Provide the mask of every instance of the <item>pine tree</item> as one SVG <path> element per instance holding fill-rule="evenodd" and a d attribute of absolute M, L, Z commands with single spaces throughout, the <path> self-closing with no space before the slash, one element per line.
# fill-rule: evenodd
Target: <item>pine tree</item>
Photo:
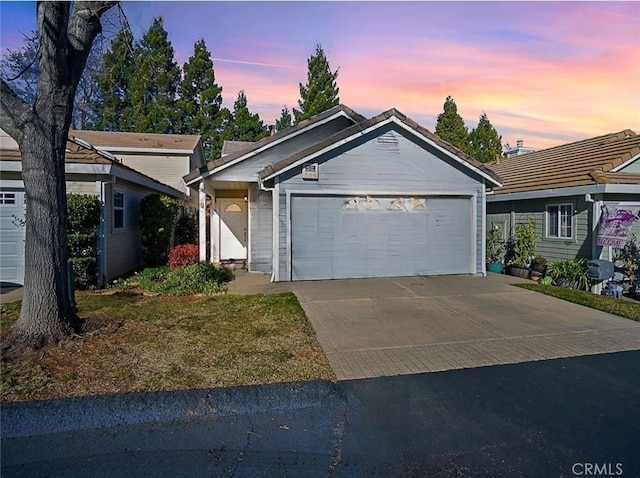
<path fill-rule="evenodd" d="M 258 114 L 253 114 L 249 111 L 247 100 L 245 93 L 241 90 L 238 95 L 238 97 L 234 104 L 234 109 L 225 129 L 224 139 L 238 141 L 256 141 L 265 137 L 268 135 L 268 130 L 260 119 Z"/>
<path fill-rule="evenodd" d="M 463 119 L 457 112 L 457 105 L 451 96 L 447 96 L 443 108 L 443 112 L 437 118 L 435 132 L 440 138 L 465 152 L 469 152 L 470 148 L 469 141 L 469 134 Z"/>
<path fill-rule="evenodd" d="M 203 38 L 194 44 L 194 53 L 183 66 L 183 77 L 180 87 L 180 99 L 178 103 L 178 110 L 181 116 L 179 130 L 183 134 L 201 134 L 206 159 L 210 161 L 219 157 L 222 145 L 222 121 L 223 117 L 220 112 L 222 100 L 222 88 L 216 84 L 213 61 L 204 41 Z"/>
<path fill-rule="evenodd" d="M 133 131 L 133 124 L 128 124 L 125 120 L 125 112 L 131 109 L 131 94 L 130 83 L 134 72 L 133 63 L 133 39 L 130 29 L 123 27 L 111 43 L 110 49 L 104 56 L 101 72 L 98 76 L 98 80 L 100 91 L 100 113 L 95 125 L 95 129 L 110 131 Z"/>
<path fill-rule="evenodd" d="M 339 73 L 339 69 L 334 72 L 332 72 L 328 61 L 320 44 L 316 44 L 316 53 L 308 59 L 307 85 L 299 84 L 300 96 L 301 98 L 298 103 L 300 109 L 293 109 L 296 124 L 312 116 L 316 115 L 333 107 L 338 105 L 340 101 L 338 96 L 339 90 L 336 81 Z"/>
<path fill-rule="evenodd" d="M 292 126 L 292 118 L 290 113 L 286 105 L 282 110 L 280 119 L 276 120 L 275 126 L 277 133 Z"/>
<path fill-rule="evenodd" d="M 502 139 L 490 122 L 485 113 L 480 116 L 478 126 L 472 130 L 469 136 L 471 148 L 470 155 L 479 161 L 485 163 L 493 161 L 502 155 Z"/>
<path fill-rule="evenodd" d="M 165 29 L 161 18 L 156 18 L 134 51 L 135 71 L 130 83 L 132 108 L 125 112 L 125 121 L 133 126 L 133 131 L 140 132 L 165 133 L 173 133 L 177 130 L 176 97 L 180 79 L 180 69 L 174 61 L 174 50 Z"/>

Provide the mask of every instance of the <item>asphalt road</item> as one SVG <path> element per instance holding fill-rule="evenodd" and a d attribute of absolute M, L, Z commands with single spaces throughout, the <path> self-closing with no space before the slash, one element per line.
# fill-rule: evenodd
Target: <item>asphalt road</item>
<path fill-rule="evenodd" d="M 313 477 L 317 476 L 446 477 L 505 477 L 640 476 L 640 351 L 619 353 L 442 372 L 339 382 L 242 388 L 209 392 L 205 408 L 201 391 L 157 395 L 158 400 L 136 395 L 3 407 L 1 455 L 2 477 L 234 476 Z M 151 409 L 165 417 L 148 420 Z M 157 404 L 180 409 L 175 414 Z"/>

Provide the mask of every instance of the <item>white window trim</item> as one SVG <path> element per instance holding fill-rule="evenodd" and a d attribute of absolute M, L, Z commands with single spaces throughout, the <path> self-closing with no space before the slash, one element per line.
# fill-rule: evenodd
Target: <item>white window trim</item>
<path fill-rule="evenodd" d="M 112 232 L 118 232 L 125 231 L 127 227 L 126 212 L 126 189 L 122 187 L 118 187 L 114 186 L 112 193 Z M 115 226 L 115 214 L 116 210 L 123 210 L 123 225 L 120 229 Z M 123 207 L 116 207 L 115 202 L 115 197 L 117 193 L 121 193 L 123 197 Z"/>
<path fill-rule="evenodd" d="M 575 238 L 575 205 L 572 203 L 553 203 L 551 204 L 547 204 L 545 208 L 545 238 L 557 240 L 565 240 L 563 241 L 572 240 Z M 561 236 L 561 208 L 564 206 L 569 206 L 571 209 L 571 236 Z M 550 227 L 550 221 L 549 208 L 552 207 L 558 207 L 558 222 L 557 226 L 558 230 L 558 235 L 554 236 L 550 235 L 549 231 Z"/>

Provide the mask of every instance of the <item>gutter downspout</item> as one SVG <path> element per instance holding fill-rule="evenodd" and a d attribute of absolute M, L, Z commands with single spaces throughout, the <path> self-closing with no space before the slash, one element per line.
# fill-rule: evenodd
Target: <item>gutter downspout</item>
<path fill-rule="evenodd" d="M 103 288 L 106 283 L 106 269 L 107 259 L 106 236 L 106 209 L 107 205 L 106 196 L 106 186 L 112 184 L 116 184 L 116 176 L 112 175 L 110 181 L 100 181 L 100 191 L 99 189 L 100 200 L 102 204 L 100 221 L 100 225 L 98 233 L 98 269 L 99 287 Z"/>
<path fill-rule="evenodd" d="M 275 282 L 275 268 L 279 266 L 275 260 L 277 256 L 276 254 L 277 242 L 279 235 L 279 227 L 277 228 L 275 227 L 276 221 L 279 221 L 279 217 L 275 214 L 280 212 L 276 210 L 276 203 L 279 204 L 279 199 L 275 193 L 276 189 L 275 187 L 271 188 L 265 186 L 262 180 L 258 177 L 258 185 L 261 191 L 270 191 L 272 194 L 272 273 L 269 280 L 270 284 Z"/>

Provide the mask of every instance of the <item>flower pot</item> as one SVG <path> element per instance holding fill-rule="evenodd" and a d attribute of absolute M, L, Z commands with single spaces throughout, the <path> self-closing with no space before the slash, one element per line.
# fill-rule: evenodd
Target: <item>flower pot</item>
<path fill-rule="evenodd" d="M 506 273 L 513 276 L 528 279 L 530 278 L 530 271 L 527 267 L 515 266 L 510 266 L 506 268 Z"/>
<path fill-rule="evenodd" d="M 487 271 L 490 272 L 501 274 L 502 273 L 504 269 L 504 264 L 502 263 L 494 262 L 491 262 L 487 263 Z"/>
<path fill-rule="evenodd" d="M 548 265 L 544 264 L 533 263 L 531 267 L 532 270 L 538 272 L 542 273 L 544 275 L 546 271 Z"/>

